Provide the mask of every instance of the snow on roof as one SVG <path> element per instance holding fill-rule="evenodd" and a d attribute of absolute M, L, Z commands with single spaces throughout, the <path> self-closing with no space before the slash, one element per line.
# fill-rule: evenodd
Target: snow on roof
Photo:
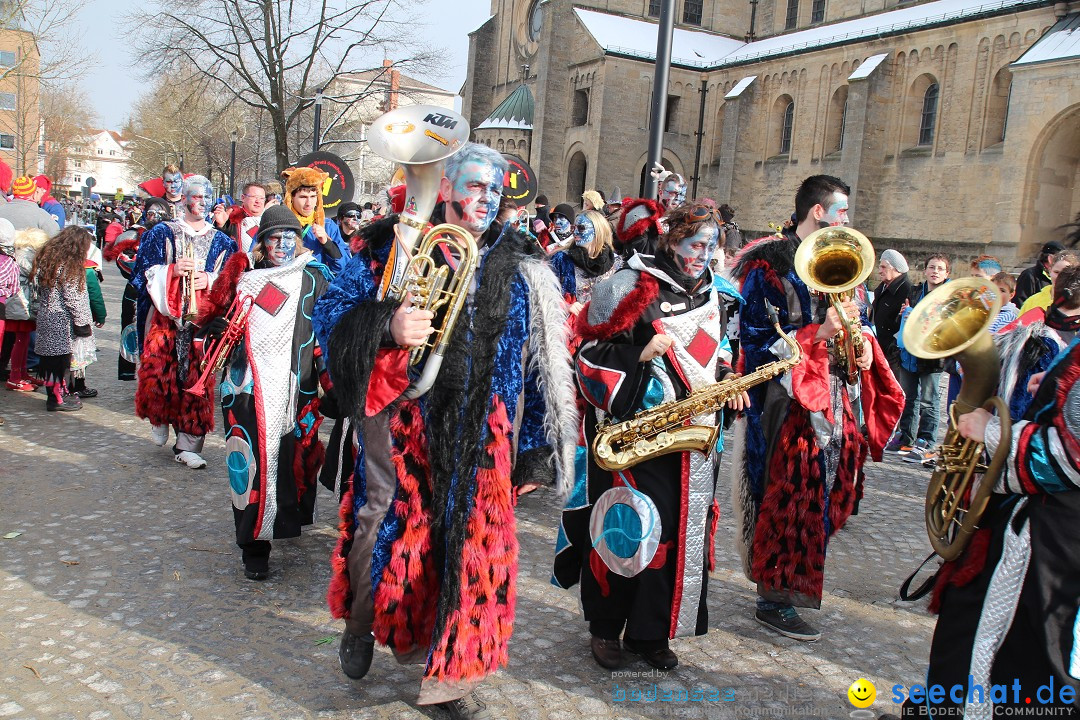
<path fill-rule="evenodd" d="M 756 79 L 757 75 L 753 75 L 742 78 L 737 84 L 725 95 L 725 99 L 733 99 L 739 97 L 746 88 Z"/>
<path fill-rule="evenodd" d="M 575 13 L 591 35 L 606 52 L 649 60 L 655 60 L 658 24 L 641 20 L 579 8 L 574 8 Z M 744 45 L 742 41 L 702 31 L 692 31 L 675 28 L 672 46 L 672 62 L 676 64 L 703 67 L 711 60 L 725 55 Z"/>
<path fill-rule="evenodd" d="M 937 0 L 767 38 L 750 43 L 708 32 L 675 29 L 672 47 L 672 63 L 676 65 L 712 69 L 845 42 L 913 30 L 970 17 L 1045 4 L 1045 0 Z M 585 27 L 605 52 L 648 60 L 655 60 L 658 23 L 595 11 L 575 8 L 575 12 Z M 1069 32 L 1071 53 L 1080 53 L 1080 39 L 1077 32 Z"/>
<path fill-rule="evenodd" d="M 852 74 L 848 76 L 848 80 L 864 79 L 870 76 L 877 67 L 888 57 L 889 53 L 882 53 L 867 58 Z"/>
<path fill-rule="evenodd" d="M 1030 65 L 1058 60 L 1080 57 L 1080 12 L 1065 16 L 1059 21 L 1041 38 L 1016 61 L 1012 63 L 1013 67 Z"/>

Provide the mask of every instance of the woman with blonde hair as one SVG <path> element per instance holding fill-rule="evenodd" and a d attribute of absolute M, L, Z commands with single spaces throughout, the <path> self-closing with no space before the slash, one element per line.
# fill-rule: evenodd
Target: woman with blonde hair
<path fill-rule="evenodd" d="M 573 227 L 572 243 L 564 250 L 554 253 L 550 258 L 551 267 L 560 281 L 564 296 L 569 304 L 571 313 L 576 315 L 591 297 L 593 287 L 616 272 L 622 265 L 622 260 L 615 255 L 613 247 L 613 233 L 609 223 L 599 211 L 587 210 L 577 215 Z"/>

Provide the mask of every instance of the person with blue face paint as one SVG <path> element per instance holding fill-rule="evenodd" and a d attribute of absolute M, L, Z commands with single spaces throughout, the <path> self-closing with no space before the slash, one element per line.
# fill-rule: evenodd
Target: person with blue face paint
<path fill-rule="evenodd" d="M 560 494 L 569 492 L 578 424 L 566 336 L 566 308 L 557 281 L 533 239 L 496 221 L 507 165 L 502 155 L 483 145 L 467 142 L 446 164 L 441 193 L 429 222 L 456 224 L 474 239 L 481 254 L 473 286 L 455 327 L 433 390 L 416 400 L 402 397 L 410 381 L 408 351 L 423 344 L 432 333 L 433 313 L 413 305 L 413 299 L 380 302 L 378 290 L 399 219 L 393 215 L 360 228 L 360 249 L 315 307 L 315 324 L 328 364 L 341 417 L 355 419 L 358 457 L 342 503 L 342 541 L 333 558 L 334 574 L 328 596 L 333 617 L 346 619 L 338 657 L 345 676 L 360 680 L 370 669 L 375 641 L 391 645 L 395 655 L 426 658 L 418 704 L 442 704 L 452 717 L 493 718 L 472 689 L 505 662 L 513 621 L 518 542 L 514 531 L 513 499 L 543 484 L 555 483 Z M 457 258 L 437 244 L 432 254 L 437 266 L 454 266 Z M 469 608 L 483 603 L 487 620 L 476 622 Z M 407 578 L 398 571 L 405 566 L 418 568 L 419 575 Z M 406 532 L 386 534 L 387 521 Z"/>
<path fill-rule="evenodd" d="M 189 293 L 183 291 L 186 284 L 195 298 L 195 304 L 205 303 L 224 264 L 237 249 L 236 242 L 206 221 L 207 202 L 211 199 L 209 180 L 195 174 L 183 181 L 181 202 L 184 215 L 179 221 L 167 220 L 159 223 L 142 235 L 130 282 L 138 293 L 136 329 L 141 358 L 135 402 L 137 416 L 151 421 L 151 440 L 160 447 L 168 442 L 171 425 L 177 434 L 173 452 L 175 461 L 193 469 L 205 468 L 206 462 L 200 454 L 206 432 L 213 430 L 214 409 L 213 400 L 183 391 L 198 376 L 201 354 L 193 344 L 196 328 L 188 316 L 191 308 Z"/>
<path fill-rule="evenodd" d="M 616 256 L 613 249 L 611 226 L 601 213 L 591 210 L 578 214 L 572 226 L 572 243 L 564 249 L 551 255 L 550 262 L 552 269 L 560 281 L 571 314 L 576 316 L 590 299 L 593 287 L 609 277 L 622 266 L 622 259 Z"/>
<path fill-rule="evenodd" d="M 553 254 L 572 245 L 573 231 L 573 221 L 576 216 L 574 209 L 568 203 L 560 203 L 549 214 L 549 223 L 537 234 L 538 241 L 548 254 Z"/>
<path fill-rule="evenodd" d="M 856 385 L 848 385 L 846 374 L 841 372 L 834 339 L 842 325 L 835 309 L 823 298 L 809 290 L 794 268 L 795 253 L 802 241 L 819 228 L 850 223 L 849 186 L 838 178 L 819 174 L 804 179 L 795 196 L 795 219 L 780 235 L 764 238 L 743 249 L 733 273 L 746 302 L 740 313 L 740 351 L 748 374 L 765 364 L 788 357 L 770 319 L 769 304 L 777 310 L 784 331 L 796 337 L 803 351 L 799 369 L 751 389 L 751 406 L 745 417 L 746 451 L 734 483 L 745 543 L 741 548 L 744 570 L 757 584 L 756 621 L 780 635 L 803 641 L 815 641 L 822 633 L 802 617 L 795 607 L 821 608 L 828 537 L 839 531 L 856 509 L 864 483 L 863 463 L 868 454 L 878 462 L 901 414 L 905 398 L 864 315 L 864 353 L 856 360 L 862 371 Z M 863 314 L 854 302 L 844 302 L 845 315 L 853 319 Z"/>
<path fill-rule="evenodd" d="M 578 583 L 594 661 L 604 668 L 616 669 L 636 654 L 659 670 L 672 670 L 679 662 L 669 645 L 669 638 L 705 634 L 709 626 L 706 602 L 713 541 L 719 510 L 713 499 L 721 447 L 649 457 L 620 473 L 601 468 L 589 452 L 602 422 L 628 420 L 641 410 L 685 397 L 733 374 L 730 354 L 724 351 L 725 313 L 713 288 L 709 261 L 720 249 L 718 217 L 712 204 L 692 203 L 677 207 L 666 216 L 668 231 L 658 239 L 656 255 L 633 254 L 619 271 L 593 288 L 591 304 L 577 317 L 576 330 L 582 343 L 574 363 L 583 407 L 583 440 L 578 449 L 580 469 L 571 498 L 562 514 L 554 563 L 554 582 L 565 589 Z M 743 393 L 722 412 L 694 419 L 697 425 L 717 426 L 745 407 L 748 398 Z"/>
<path fill-rule="evenodd" d="M 163 169 L 161 178 L 164 191 L 164 199 L 172 206 L 173 215 L 172 219 L 180 219 L 183 215 L 182 195 L 183 179 L 183 175 L 177 166 L 170 164 Z"/>
<path fill-rule="evenodd" d="M 236 543 L 241 548 L 245 578 L 258 581 L 268 578 L 271 540 L 300 536 L 301 528 L 313 522 L 318 473 L 325 451 L 319 439 L 320 411 L 319 386 L 329 385 L 312 326 L 312 309 L 329 285 L 329 271 L 299 239 L 303 228 L 291 209 L 278 204 L 265 210 L 250 254 L 236 253 L 225 266 L 200 321 L 208 339 L 220 338 L 236 319 L 236 313 L 226 316 L 234 299 L 250 298 L 253 304 L 241 329 L 242 338 L 230 355 L 220 387 L 228 484 L 232 501 Z"/>

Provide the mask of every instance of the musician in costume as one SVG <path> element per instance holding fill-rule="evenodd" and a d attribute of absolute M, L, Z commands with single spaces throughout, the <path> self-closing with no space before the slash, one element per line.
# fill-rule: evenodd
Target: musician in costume
<path fill-rule="evenodd" d="M 338 404 L 356 425 L 359 446 L 352 484 L 342 501 L 342 535 L 333 559 L 333 577 L 328 594 L 332 615 L 347 621 L 338 656 L 347 677 L 362 678 L 370 667 L 374 640 L 391 647 L 400 662 L 425 662 L 419 704 L 444 703 L 454 717 L 490 717 L 471 689 L 507 661 L 507 646 L 513 627 L 518 546 L 512 502 L 515 488 L 554 483 L 562 493 L 570 487 L 577 422 L 566 334 L 566 310 L 557 281 L 536 244 L 521 232 L 503 232 L 495 222 L 507 165 L 502 155 L 482 145 L 467 142 L 447 163 L 441 189 L 447 201 L 436 205 L 430 222 L 457 224 L 476 240 L 481 256 L 472 293 L 457 323 L 441 370 L 432 390 L 415 401 L 401 397 L 409 382 L 406 347 L 418 346 L 431 332 L 432 313 L 395 300 L 378 300 L 378 289 L 398 218 L 380 220 L 362 229 L 364 245 L 317 304 L 313 320 L 326 356 Z"/>
<path fill-rule="evenodd" d="M 122 297 L 121 312 L 121 337 L 118 364 L 118 379 L 128 381 L 136 380 L 136 370 L 139 357 L 138 336 L 136 325 L 136 314 L 138 291 L 131 281 L 136 260 L 140 239 L 145 232 L 160 222 L 172 217 L 172 208 L 164 199 L 152 197 L 146 200 L 140 218 L 141 222 L 119 235 L 113 243 L 106 245 L 103 251 L 104 259 L 108 261 L 114 261 L 121 274 L 127 281 Z"/>
<path fill-rule="evenodd" d="M 756 620 L 772 630 L 799 640 L 817 640 L 821 633 L 800 617 L 795 607 L 820 608 L 827 540 L 845 524 L 862 495 L 866 455 L 878 461 L 902 411 L 904 397 L 863 317 L 863 352 L 857 358 L 859 381 L 848 386 L 838 355 L 837 332 L 843 327 L 835 309 L 807 287 L 794 268 L 795 253 L 802 240 L 821 227 L 848 224 L 848 186 L 835 177 L 820 175 L 805 179 L 795 197 L 797 223 L 783 230 L 783 235 L 763 238 L 745 247 L 738 257 L 734 273 L 745 301 L 740 314 L 741 371 L 748 374 L 790 352 L 773 328 L 766 304 L 778 308 L 781 326 L 798 339 L 804 358 L 793 370 L 750 391 L 751 406 L 738 427 L 732 488 L 739 548 L 747 577 L 758 584 Z M 842 305 L 848 318 L 860 318 L 857 304 L 849 300 Z"/>
<path fill-rule="evenodd" d="M 589 405 L 584 417 L 584 438 L 577 450 L 577 474 L 573 493 L 564 510 L 557 542 L 553 583 L 567 589 L 580 581 L 581 602 L 590 631 L 592 656 L 604 668 L 617 668 L 624 663 L 623 649 L 638 654 L 657 669 L 671 670 L 679 661 L 669 647 L 669 638 L 704 634 L 708 628 L 706 601 L 708 573 L 712 568 L 712 542 L 719 514 L 714 495 L 720 448 L 673 453 L 648 458 L 622 471 L 605 470 L 590 451 L 600 422 L 628 419 L 636 412 L 682 398 L 732 374 L 730 354 L 722 350 L 726 318 L 713 287 L 710 259 L 720 249 L 719 218 L 711 204 L 682 204 L 667 215 L 669 231 L 660 238 L 656 256 L 634 254 L 623 269 L 597 287 L 577 327 L 583 343 L 575 361 L 579 391 Z M 696 424 L 716 427 L 721 418 L 715 412 L 693 419 Z M 742 392 L 728 406 L 740 410 L 749 399 Z"/>
<path fill-rule="evenodd" d="M 1080 340 L 1076 339 L 1058 356 L 1047 373 L 1034 375 L 1029 386 L 1035 397 L 1024 419 L 1012 425 L 1008 459 L 973 538 L 958 559 L 944 565 L 938 575 L 932 607 L 939 613 L 931 647 L 926 686 L 942 685 L 946 696 L 935 704 L 926 697 L 904 702 L 903 717 L 943 717 L 990 718 L 1001 715 L 994 707 L 1037 708 L 1044 713 L 1067 715 L 1080 707 L 1080 643 L 1078 639 L 1077 600 L 1080 596 L 1080 561 L 1075 550 L 1080 544 L 1080 358 Z M 991 456 L 1003 441 L 1000 420 L 981 408 L 957 418 L 961 436 L 983 443 Z M 972 685 L 979 685 L 984 691 L 968 692 Z"/>
<path fill-rule="evenodd" d="M 183 215 L 182 219 L 160 222 L 142 236 L 131 280 L 138 294 L 136 322 L 140 352 L 140 365 L 135 402 L 137 416 L 151 421 L 153 442 L 162 447 L 168 442 L 170 424 L 175 429 L 176 441 L 173 449 L 175 461 L 196 469 L 205 467 L 205 460 L 200 456 L 204 435 L 214 427 L 213 399 L 184 392 L 184 388 L 199 375 L 200 354 L 191 347 L 196 327 L 193 322 L 198 313 L 197 303 L 205 299 L 226 259 L 237 249 L 235 242 L 206 221 L 206 208 L 211 196 L 209 181 L 195 174 L 183 182 Z"/>
<path fill-rule="evenodd" d="M 328 268 L 335 275 L 344 268 L 349 256 L 348 248 L 342 239 L 336 223 L 324 216 L 322 187 L 329 178 L 328 173 L 309 167 L 298 167 L 284 170 L 281 175 L 285 180 L 285 204 L 294 212 L 303 229 L 302 244 L 314 254 L 316 259 Z"/>
<path fill-rule="evenodd" d="M 282 205 L 264 211 L 252 253 L 235 253 L 228 261 L 214 287 L 200 323 L 205 323 L 212 337 L 221 337 L 233 322 L 233 336 L 239 335 L 239 344 L 232 349 L 221 384 L 221 402 L 226 442 L 226 456 L 237 542 L 241 550 L 246 578 L 263 581 L 268 575 L 271 540 L 300 536 L 301 527 L 313 523 L 318 473 L 326 451 L 318 438 L 320 378 L 325 375 L 321 351 L 315 339 L 312 323 L 313 306 L 329 285 L 329 273 L 299 241 L 302 230 L 294 214 Z M 252 302 L 245 313 L 244 298 Z M 225 315 L 236 299 L 232 314 Z"/>

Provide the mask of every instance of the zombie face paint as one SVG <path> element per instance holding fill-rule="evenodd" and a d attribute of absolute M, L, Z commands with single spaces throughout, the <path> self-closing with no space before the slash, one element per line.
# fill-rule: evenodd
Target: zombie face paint
<path fill-rule="evenodd" d="M 691 277 L 700 278 L 708 267 L 711 260 L 718 246 L 719 238 L 719 228 L 712 223 L 701 226 L 695 234 L 685 238 L 672 247 L 675 260 L 684 273 Z"/>
<path fill-rule="evenodd" d="M 659 194 L 659 199 L 660 203 L 665 209 L 669 209 L 679 206 L 685 202 L 686 190 L 686 184 L 676 176 L 672 176 L 665 180 Z"/>
<path fill-rule="evenodd" d="M 574 241 L 576 245 L 586 247 L 592 243 L 596 236 L 595 227 L 590 219 L 584 214 L 579 214 L 575 220 L 574 231 Z"/>
<path fill-rule="evenodd" d="M 266 254 L 269 261 L 275 266 L 279 266 L 289 263 L 295 256 L 297 245 L 297 234 L 291 230 L 284 230 L 273 234 L 265 240 Z"/>
<path fill-rule="evenodd" d="M 447 220 L 454 224 L 458 224 L 477 236 L 483 234 L 497 216 L 502 191 L 504 172 L 486 163 L 469 161 L 463 164 L 456 177 L 451 179 L 452 184 L 449 202 L 447 204 Z"/>
<path fill-rule="evenodd" d="M 570 220 L 560 215 L 552 216 L 552 225 L 557 235 L 562 239 L 569 237 L 573 232 L 573 228 L 570 222 Z"/>
<path fill-rule="evenodd" d="M 165 173 L 162 177 L 165 192 L 167 197 L 173 199 L 178 198 L 181 194 L 183 182 L 183 176 L 179 173 Z"/>
<path fill-rule="evenodd" d="M 824 215 L 819 220 L 820 227 L 839 226 L 845 226 L 850 225 L 848 200 L 848 196 L 839 192 L 835 192 L 832 200 L 825 209 Z"/>

